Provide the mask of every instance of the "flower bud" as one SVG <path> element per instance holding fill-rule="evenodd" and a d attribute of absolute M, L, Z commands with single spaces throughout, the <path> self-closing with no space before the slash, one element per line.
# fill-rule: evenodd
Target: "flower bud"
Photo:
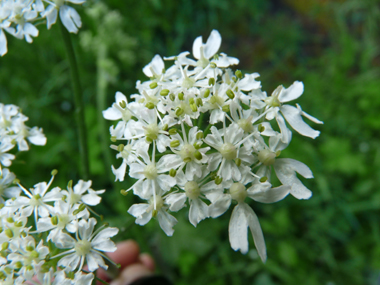
<path fill-rule="evenodd" d="M 57 225 L 58 223 L 58 217 L 57 216 L 53 216 L 52 218 L 51 216 L 51 221 L 52 225 Z"/>
<path fill-rule="evenodd" d="M 201 160 L 202 158 L 202 154 L 198 151 L 197 150 L 194 154 L 194 156 L 197 160 Z"/>
<path fill-rule="evenodd" d="M 160 95 L 163 96 L 167 96 L 170 92 L 168 89 L 164 89 L 160 91 Z"/>
<path fill-rule="evenodd" d="M 240 79 L 244 78 L 243 77 L 243 75 L 241 71 L 241 70 L 236 70 L 235 73 L 236 77 Z"/>
<path fill-rule="evenodd" d="M 180 145 L 180 141 L 178 140 L 174 140 L 170 142 L 170 146 L 174 148 L 174 147 L 178 147 Z"/>
<path fill-rule="evenodd" d="M 118 151 L 121 152 L 124 150 L 124 145 L 123 144 L 119 144 L 117 148 Z"/>
<path fill-rule="evenodd" d="M 178 107 L 175 112 L 176 115 L 179 116 L 183 114 L 184 112 L 184 110 L 182 108 Z"/>
<path fill-rule="evenodd" d="M 126 108 L 126 103 L 124 100 L 120 102 L 119 105 L 122 109 Z"/>
<path fill-rule="evenodd" d="M 158 86 L 157 82 L 153 82 L 151 83 L 150 83 L 149 87 L 152 89 L 156 88 Z"/>
<path fill-rule="evenodd" d="M 154 109 L 155 105 L 153 104 L 155 103 L 149 102 L 144 106 L 147 108 L 151 110 L 152 109 Z"/>
<path fill-rule="evenodd" d="M 226 91 L 226 95 L 231 99 L 234 99 L 235 95 L 231 89 L 229 89 Z"/>
<path fill-rule="evenodd" d="M 173 128 L 171 129 L 169 129 L 169 135 L 172 135 L 177 134 L 177 129 Z"/>
<path fill-rule="evenodd" d="M 226 113 L 227 113 L 231 110 L 230 109 L 229 105 L 225 105 L 222 107 L 222 111 Z"/>
<path fill-rule="evenodd" d="M 258 180 L 262 183 L 266 182 L 268 178 L 265 176 L 262 177 Z"/>
<path fill-rule="evenodd" d="M 216 185 L 220 185 L 222 183 L 223 179 L 222 177 L 218 176 L 216 176 L 215 179 L 215 183 Z"/>
<path fill-rule="evenodd" d="M 169 174 L 171 177 L 175 177 L 176 175 L 176 170 L 174 169 L 170 169 Z"/>

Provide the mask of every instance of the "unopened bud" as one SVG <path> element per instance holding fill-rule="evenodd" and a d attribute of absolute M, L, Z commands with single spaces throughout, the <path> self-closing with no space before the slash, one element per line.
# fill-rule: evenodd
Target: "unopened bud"
<path fill-rule="evenodd" d="M 149 87 L 152 89 L 156 88 L 158 86 L 157 82 L 153 82 L 151 83 L 150 83 Z"/>
<path fill-rule="evenodd" d="M 119 104 L 119 105 L 122 109 L 126 108 L 126 103 L 123 99 Z"/>
<path fill-rule="evenodd" d="M 194 156 L 197 160 L 201 160 L 202 158 L 202 154 L 198 151 L 197 150 L 194 154 Z"/>
<path fill-rule="evenodd" d="M 125 146 L 123 144 L 119 144 L 117 148 L 118 151 L 121 152 L 123 151 Z"/>
<path fill-rule="evenodd" d="M 265 127 L 261 124 L 259 124 L 258 129 L 259 132 L 263 132 L 265 129 Z"/>
<path fill-rule="evenodd" d="M 226 92 L 227 96 L 231 99 L 234 99 L 235 95 L 231 89 L 228 89 Z"/>
<path fill-rule="evenodd" d="M 258 180 L 262 183 L 266 182 L 268 178 L 265 176 L 262 177 Z"/>
<path fill-rule="evenodd" d="M 173 128 L 171 129 L 169 129 L 169 135 L 172 135 L 177 134 L 177 129 Z"/>
<path fill-rule="evenodd" d="M 241 70 L 236 70 L 235 73 L 236 77 L 240 79 L 244 78 L 243 77 L 243 75 L 241 71 Z"/>
<path fill-rule="evenodd" d="M 175 169 L 170 169 L 169 174 L 171 177 L 175 177 L 177 172 Z"/>
<path fill-rule="evenodd" d="M 12 238 L 14 235 L 12 230 L 8 228 L 9 229 L 7 229 L 4 231 L 6 236 L 9 238 Z"/>
<path fill-rule="evenodd" d="M 3 242 L 1 246 L 1 249 L 4 250 L 8 249 L 9 245 L 9 242 Z"/>
<path fill-rule="evenodd" d="M 170 146 L 174 148 L 174 147 L 178 147 L 180 145 L 180 141 L 178 140 L 174 140 L 170 142 Z"/>
<path fill-rule="evenodd" d="M 184 110 L 182 108 L 178 107 L 175 112 L 176 115 L 179 116 L 183 114 L 184 112 Z"/>
<path fill-rule="evenodd" d="M 230 109 L 229 105 L 226 105 L 222 106 L 222 111 L 226 113 L 227 113 L 231 110 Z"/>
<path fill-rule="evenodd" d="M 215 179 L 215 183 L 216 185 L 220 185 L 222 183 L 223 179 L 222 177 L 218 176 L 216 176 Z"/>
<path fill-rule="evenodd" d="M 58 217 L 57 216 L 53 216 L 52 218 L 51 216 L 51 221 L 52 225 L 57 225 L 58 223 Z"/>
<path fill-rule="evenodd" d="M 170 92 L 168 89 L 164 89 L 160 91 L 160 95 L 163 96 L 167 96 Z"/>
<path fill-rule="evenodd" d="M 150 144 L 153 142 L 153 139 L 149 137 L 146 137 L 146 141 L 149 145 Z"/>
<path fill-rule="evenodd" d="M 202 145 L 202 142 L 195 142 L 193 145 L 195 149 L 200 149 Z"/>
<path fill-rule="evenodd" d="M 144 106 L 147 108 L 151 110 L 154 109 L 155 105 L 153 104 L 155 103 L 149 102 Z"/>

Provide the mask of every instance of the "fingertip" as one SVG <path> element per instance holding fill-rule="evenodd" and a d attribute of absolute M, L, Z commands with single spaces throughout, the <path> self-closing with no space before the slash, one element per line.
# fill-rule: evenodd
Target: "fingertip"
<path fill-rule="evenodd" d="M 139 258 L 139 254 L 140 250 L 138 244 L 133 240 L 128 240 L 116 244 L 117 250 L 113 252 L 108 253 L 108 256 L 116 263 L 120 264 L 121 268 L 122 269 L 131 264 L 138 262 Z"/>
<path fill-rule="evenodd" d="M 146 253 L 141 253 L 139 257 L 140 262 L 147 268 L 153 272 L 154 272 L 155 268 L 155 263 L 153 259 L 150 255 Z"/>

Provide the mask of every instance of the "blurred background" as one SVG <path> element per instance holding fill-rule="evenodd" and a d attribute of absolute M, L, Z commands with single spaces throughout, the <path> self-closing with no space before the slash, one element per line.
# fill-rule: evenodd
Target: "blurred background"
<path fill-rule="evenodd" d="M 82 18 L 83 25 L 78 34 L 72 36 L 78 59 L 85 102 L 89 144 L 91 178 L 94 189 L 107 189 L 101 206 L 96 209 L 112 225 L 121 228 L 118 240 L 132 238 L 137 240 L 143 250 L 152 254 L 156 259 L 159 271 L 178 284 L 269 284 L 380 284 L 380 43 L 380 0 L 311 0 L 307 1 L 287 0 L 241 0 L 237 1 L 217 0 L 147 0 L 143 1 L 121 0 L 89 1 L 82 7 L 76 7 Z M 121 162 L 116 160 L 114 151 L 109 148 L 109 123 L 102 119 L 101 112 L 113 103 L 115 92 L 120 91 L 127 95 L 135 93 L 136 80 L 146 81 L 141 69 L 156 55 L 169 56 L 191 49 L 194 39 L 201 34 L 205 41 L 213 28 L 219 30 L 223 39 L 220 51 L 240 59 L 239 69 L 249 73 L 260 72 L 263 89 L 270 94 L 280 83 L 287 87 L 297 80 L 305 82 L 305 93 L 298 101 L 306 112 L 326 123 L 314 127 L 322 132 L 316 141 L 294 133 L 292 144 L 281 154 L 305 162 L 314 173 L 315 179 L 302 181 L 314 194 L 310 200 L 300 201 L 290 196 L 278 203 L 271 205 L 255 203 L 251 204 L 258 216 L 264 233 L 269 259 L 264 265 L 258 257 L 250 236 L 250 253 L 244 255 L 231 249 L 228 240 L 228 223 L 231 210 L 219 218 L 202 221 L 195 229 L 186 219 L 186 211 L 177 213 L 178 223 L 173 237 L 166 237 L 154 219 L 145 228 L 134 224 L 134 218 L 127 213 L 129 206 L 137 201 L 132 195 L 122 196 L 119 190 L 129 188 L 131 181 L 115 182 L 109 165 L 119 166 Z M 31 45 L 8 36 L 8 53 L 0 61 L 0 97 L 2 103 L 18 105 L 29 118 L 28 125 L 42 127 L 48 139 L 45 147 L 32 146 L 29 152 L 20 154 L 11 168 L 26 187 L 31 187 L 37 182 L 50 180 L 51 169 L 59 169 L 54 185 L 64 188 L 70 179 L 80 180 L 80 169 L 69 68 L 59 28 L 56 24 L 50 31 L 40 25 L 40 34 Z"/>

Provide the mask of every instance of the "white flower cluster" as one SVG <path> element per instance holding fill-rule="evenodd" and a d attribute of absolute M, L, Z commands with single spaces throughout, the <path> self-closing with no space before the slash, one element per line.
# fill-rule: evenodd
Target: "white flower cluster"
<path fill-rule="evenodd" d="M 76 33 L 81 26 L 81 19 L 77 11 L 72 7 L 67 5 L 68 2 L 75 4 L 82 4 L 87 0 L 0 0 L 0 55 L 2 56 L 7 53 L 7 42 L 4 30 L 18 39 L 25 39 L 29 44 L 33 41 L 32 37 L 37 37 L 39 33 L 36 24 L 46 19 L 47 28 L 49 29 L 57 20 L 58 13 L 63 24 L 69 32 Z"/>
<path fill-rule="evenodd" d="M 42 132 L 42 128 L 35 127 L 31 128 L 26 126 L 25 123 L 29 118 L 21 113 L 19 107 L 12 105 L 5 105 L 0 102 L 0 171 L 2 166 L 9 167 L 15 157 L 15 155 L 8 152 L 15 147 L 16 143 L 18 147 L 18 151 L 25 151 L 29 150 L 29 146 L 27 140 L 31 143 L 35 145 L 46 145 L 46 138 Z M 3 195 L 0 187 L 0 196 Z"/>
<path fill-rule="evenodd" d="M 266 261 L 266 249 L 262 231 L 257 217 L 251 207 L 250 199 L 263 203 L 277 202 L 289 194 L 299 199 L 309 199 L 312 194 L 297 177 L 296 173 L 306 178 L 312 178 L 312 171 L 304 164 L 291 158 L 280 158 L 281 151 L 289 145 L 292 135 L 286 123 L 303 136 L 314 138 L 320 134 L 304 122 L 302 116 L 316 123 L 323 123 L 302 111 L 299 105 L 293 106 L 286 104 L 302 95 L 304 87 L 302 82 L 295 81 L 288 89 L 280 86 L 269 96 L 261 90 L 261 82 L 257 81 L 258 73 L 244 74 L 238 70 L 234 73 L 229 66 L 239 64 L 239 59 L 217 53 L 221 44 L 221 35 L 214 29 L 205 44 L 200 36 L 193 42 L 193 59 L 188 58 L 189 51 L 164 60 L 174 60 L 174 64 L 166 70 L 163 59 L 158 55 L 142 70 L 150 79 L 142 83 L 137 81 L 138 94 L 130 95 L 135 101 L 129 102 L 121 92 L 116 92 L 116 102 L 103 113 L 104 119 L 120 121 L 109 129 L 113 140 L 124 140 L 123 144 L 110 146 L 118 152 L 117 157 L 123 160 L 119 168 L 111 168 L 117 180 L 123 181 L 129 165 L 129 176 L 137 180 L 130 189 L 147 203 L 134 204 L 128 211 L 136 218 L 136 224 L 145 225 L 153 216 L 157 218 L 162 229 L 170 236 L 177 221 L 169 212 L 176 212 L 189 204 L 189 220 L 195 226 L 202 220 L 208 217 L 216 218 L 224 213 L 234 204 L 229 226 L 229 236 L 231 247 L 244 253 L 248 251 L 247 231 L 249 227 L 261 260 Z M 272 168 L 282 185 L 272 188 L 271 179 Z"/>
<path fill-rule="evenodd" d="M 52 171 L 53 176 L 49 183 L 43 182 L 37 184 L 29 190 L 18 184 L 18 189 L 13 189 L 13 198 L 7 200 L 1 205 L 0 216 L 0 284 L 50 284 L 69 285 L 73 284 L 90 285 L 94 277 L 93 273 L 85 274 L 81 271 L 85 263 L 91 273 L 99 267 L 108 268 L 103 259 L 105 256 L 103 252 L 112 252 L 116 250 L 116 245 L 109 239 L 117 234 L 118 229 L 105 226 L 102 226 L 95 230 L 96 219 L 90 216 L 90 206 L 96 206 L 102 199 L 97 195 L 102 194 L 105 190 L 94 191 L 91 187 L 91 181 L 79 181 L 74 187 L 71 180 L 68 184 L 67 189 L 56 187 L 50 189 L 56 171 Z M 3 169 L 0 187 L 10 184 L 12 177 L 7 169 Z M 32 225 L 33 221 L 28 218 L 34 216 L 34 230 Z"/>

